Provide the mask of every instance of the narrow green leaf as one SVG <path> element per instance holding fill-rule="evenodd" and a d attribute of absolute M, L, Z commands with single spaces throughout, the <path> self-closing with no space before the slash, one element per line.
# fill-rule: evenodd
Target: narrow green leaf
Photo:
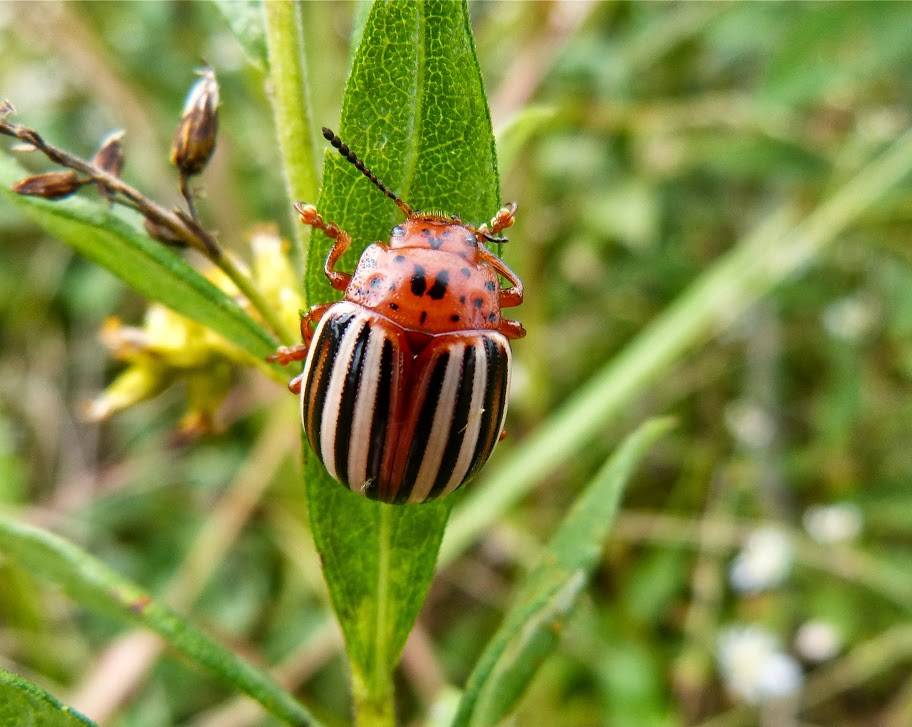
<path fill-rule="evenodd" d="M 261 72 L 267 71 L 269 67 L 265 29 L 264 29 L 262 4 L 261 0 L 212 0 L 225 19 L 231 31 L 235 36 L 249 62 Z"/>
<path fill-rule="evenodd" d="M 11 185 L 28 174 L 9 156 L 0 154 L 0 192 L 34 222 L 90 259 L 106 268 L 144 296 L 165 304 L 177 312 L 210 328 L 260 361 L 275 350 L 277 343 L 268 332 L 244 312 L 236 302 L 201 275 L 179 255 L 139 232 L 100 202 L 77 196 L 59 202 L 19 195 L 11 191 Z"/>
<path fill-rule="evenodd" d="M 623 489 L 641 458 L 656 439 L 670 428 L 672 420 L 665 418 L 646 422 L 625 440 L 578 498 L 547 546 L 542 560 L 527 576 L 500 628 L 486 647 L 469 678 L 453 727 L 494 725 L 510 713 L 543 661 L 555 647 L 561 627 L 572 610 L 598 561 L 605 540 L 611 529 Z"/>
<path fill-rule="evenodd" d="M 476 223 L 488 219 L 501 204 L 492 130 L 465 3 L 429 0 L 420 2 L 374 2 L 366 21 L 345 94 L 339 134 L 380 178 L 418 210 L 440 209 Z M 312 525 L 333 604 L 343 630 L 352 667 L 357 701 L 362 713 L 375 708 L 389 722 L 390 675 L 425 596 L 450 507 L 449 501 L 413 506 L 385 506 L 349 492 L 332 481 L 312 456 L 305 467 Z M 367 243 L 389 239 L 390 229 L 402 218 L 398 209 L 349 164 L 330 149 L 325 155 L 324 189 L 317 206 L 324 215 L 354 235 L 354 249 L 344 259 L 343 268 L 351 269 Z M 307 273 L 308 301 L 323 302 L 333 296 L 321 268 L 330 243 L 324 235 L 314 235 Z"/>
<path fill-rule="evenodd" d="M 77 711 L 61 703 L 45 690 L 15 674 L 6 671 L 0 668 L 0 725 L 15 727 L 95 727 L 95 723 Z"/>
<path fill-rule="evenodd" d="M 0 552 L 18 562 L 29 570 L 62 586 L 74 599 L 87 606 L 119 618 L 140 624 L 159 634 L 175 650 L 193 662 L 207 669 L 228 684 L 244 692 L 259 702 L 274 715 L 293 725 L 318 725 L 306 709 L 269 676 L 209 637 L 168 607 L 154 600 L 138 586 L 119 575 L 104 564 L 76 546 L 49 532 L 0 516 Z"/>

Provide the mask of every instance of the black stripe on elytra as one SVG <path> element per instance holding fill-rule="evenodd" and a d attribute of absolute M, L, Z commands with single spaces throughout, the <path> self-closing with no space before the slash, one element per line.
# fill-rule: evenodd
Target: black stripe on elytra
<path fill-rule="evenodd" d="M 364 491 L 369 497 L 381 495 L 377 480 L 380 476 L 388 427 L 392 394 L 395 383 L 393 379 L 393 342 L 388 338 L 384 341 L 381 355 L 376 394 L 370 430 L 366 474 L 368 480 L 373 480 L 373 486 Z"/>
<path fill-rule="evenodd" d="M 466 479 L 473 475 L 487 460 L 493 447 L 499 425 L 499 418 L 502 412 L 503 391 L 506 386 L 506 367 L 507 361 L 505 353 L 497 343 L 489 337 L 484 337 L 483 341 L 487 366 L 486 386 L 478 438 Z"/>
<path fill-rule="evenodd" d="M 327 327 L 324 327 L 319 338 L 312 343 L 314 349 L 311 368 L 308 373 L 303 392 L 302 407 L 302 418 L 304 427 L 312 448 L 316 450 L 317 446 L 314 434 L 312 420 L 312 410 L 310 406 L 311 398 L 314 386 L 319 385 L 319 378 L 322 372 L 319 368 L 321 360 L 325 362 L 329 358 L 323 355 L 323 351 L 329 344 Z"/>
<path fill-rule="evenodd" d="M 328 337 L 328 349 L 324 364 L 317 374 L 314 406 L 310 417 L 312 437 L 311 441 L 315 452 L 322 462 L 324 460 L 320 446 L 321 437 L 322 419 L 326 396 L 339 348 L 346 331 L 354 318 L 354 313 L 349 313 L 330 319 L 324 327 L 322 338 Z"/>
<path fill-rule="evenodd" d="M 349 452 L 351 444 L 351 431 L 357 398 L 361 382 L 367 345 L 372 332 L 370 323 L 366 322 L 358 333 L 356 339 L 340 397 L 334 445 L 335 467 L 338 480 L 343 483 L 348 484 L 348 470 Z"/>
<path fill-rule="evenodd" d="M 446 292 L 449 278 L 449 273 L 445 269 L 437 273 L 433 284 L 428 291 L 429 297 L 435 300 L 439 300 L 443 298 Z"/>
<path fill-rule="evenodd" d="M 425 270 L 422 266 L 416 264 L 410 283 L 411 292 L 418 297 L 423 296 L 426 289 Z"/>
<path fill-rule="evenodd" d="M 448 352 L 442 352 L 433 363 L 434 367 L 428 380 L 427 386 L 424 392 L 424 399 L 416 423 L 402 482 L 399 490 L 395 496 L 395 502 L 405 502 L 409 497 L 413 488 L 429 442 L 435 414 L 439 403 L 442 387 L 450 356 Z"/>
<path fill-rule="evenodd" d="M 461 366 L 461 370 L 456 400 L 451 420 L 447 443 L 442 456 L 439 470 L 433 486 L 428 495 L 427 499 L 432 499 L 438 496 L 442 492 L 453 473 L 463 442 L 468 424 L 473 393 L 476 359 L 476 349 L 474 345 L 468 344 L 465 348 Z"/>

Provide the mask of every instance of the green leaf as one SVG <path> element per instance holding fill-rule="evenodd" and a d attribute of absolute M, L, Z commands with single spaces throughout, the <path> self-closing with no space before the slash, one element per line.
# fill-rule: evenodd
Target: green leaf
<path fill-rule="evenodd" d="M 527 576 L 500 628 L 486 647 L 469 678 L 453 727 L 494 725 L 508 715 L 544 660 L 555 647 L 560 631 L 597 563 L 605 540 L 611 529 L 623 489 L 641 458 L 656 439 L 670 428 L 671 420 L 666 418 L 648 421 L 625 440 L 578 498 L 547 546 L 541 561 Z"/>
<path fill-rule="evenodd" d="M 248 315 L 235 301 L 206 279 L 179 255 L 141 233 L 100 202 L 77 196 L 59 202 L 19 195 L 11 191 L 11 185 L 28 174 L 16 162 L 0 153 L 0 193 L 40 226 L 90 259 L 109 270 L 142 295 L 165 304 L 177 312 L 210 328 L 256 359 L 261 360 L 275 350 L 277 343 L 271 335 Z"/>
<path fill-rule="evenodd" d="M 0 552 L 16 561 L 29 570 L 62 586 L 74 599 L 87 606 L 119 618 L 140 624 L 159 634 L 172 648 L 193 662 L 206 668 L 226 683 L 244 692 L 259 702 L 274 715 L 293 725 L 318 725 L 306 709 L 269 676 L 209 637 L 168 607 L 154 600 L 138 586 L 119 575 L 104 564 L 76 546 L 49 532 L 0 516 Z"/>
<path fill-rule="evenodd" d="M 500 204 L 493 135 L 465 3 L 426 0 L 422 2 L 374 2 L 368 16 L 345 93 L 340 135 L 379 177 L 418 210 L 440 209 L 476 223 L 490 218 Z M 387 506 L 351 493 L 332 481 L 312 456 L 305 469 L 312 526 L 334 608 L 344 632 L 361 714 L 374 709 L 390 720 L 391 673 L 424 599 L 450 507 L 449 501 L 412 506 Z M 324 168 L 324 188 L 318 206 L 323 215 L 354 235 L 354 250 L 343 260 L 343 269 L 351 269 L 367 243 L 388 239 L 392 227 L 402 219 L 397 208 L 333 150 L 327 150 Z M 330 240 L 315 233 L 307 273 L 308 301 L 323 302 L 332 295 L 321 268 Z"/>
<path fill-rule="evenodd" d="M 83 715 L 69 707 L 60 703 L 56 698 L 36 685 L 16 675 L 0 668 L 0 725 L 8 725 L 12 727 L 95 727 L 95 723 Z"/>

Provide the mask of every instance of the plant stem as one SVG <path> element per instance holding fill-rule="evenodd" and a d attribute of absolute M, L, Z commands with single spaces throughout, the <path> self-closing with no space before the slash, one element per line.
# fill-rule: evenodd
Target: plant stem
<path fill-rule="evenodd" d="M 620 410 L 662 376 L 684 354 L 731 325 L 747 308 L 781 282 L 798 273 L 864 211 L 906 176 L 912 167 L 912 131 L 907 131 L 889 148 L 821 204 L 796 227 L 790 228 L 791 204 L 769 216 L 761 226 L 699 278 L 668 309 L 604 367 L 517 449 L 490 468 L 483 482 L 477 485 L 451 518 L 440 554 L 440 563 L 448 563 L 547 475 L 604 429 Z"/>
<path fill-rule="evenodd" d="M 293 201 L 315 202 L 317 193 L 316 154 L 308 90 L 306 60 L 299 4 L 286 0 L 275 0 L 263 3 L 271 89 L 270 97 L 289 199 Z M 290 204 L 294 245 L 292 249 L 293 262 L 301 282 L 307 266 L 309 231 L 299 223 Z"/>
<path fill-rule="evenodd" d="M 289 345 L 294 340 L 294 336 L 288 329 L 279 317 L 274 309 L 264 298 L 249 276 L 242 272 L 233 260 L 230 255 L 222 255 L 216 264 L 232 281 L 249 301 L 254 309 L 261 315 L 263 319 L 278 336 L 283 344 Z"/>
<path fill-rule="evenodd" d="M 376 683 L 376 674 L 371 681 L 365 679 L 356 665 L 352 662 L 352 690 L 354 702 L 355 718 L 355 727 L 395 727 L 394 692 L 391 675 L 386 674 L 382 684 Z"/>

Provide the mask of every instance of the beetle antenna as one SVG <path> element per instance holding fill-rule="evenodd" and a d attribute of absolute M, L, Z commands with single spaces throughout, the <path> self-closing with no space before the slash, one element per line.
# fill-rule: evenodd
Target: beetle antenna
<path fill-rule="evenodd" d="M 365 176 L 382 192 L 389 198 L 394 201 L 398 208 L 408 217 L 412 217 L 415 213 L 408 204 L 386 187 L 375 175 L 333 131 L 326 127 L 322 127 L 322 135 L 341 155 Z"/>

